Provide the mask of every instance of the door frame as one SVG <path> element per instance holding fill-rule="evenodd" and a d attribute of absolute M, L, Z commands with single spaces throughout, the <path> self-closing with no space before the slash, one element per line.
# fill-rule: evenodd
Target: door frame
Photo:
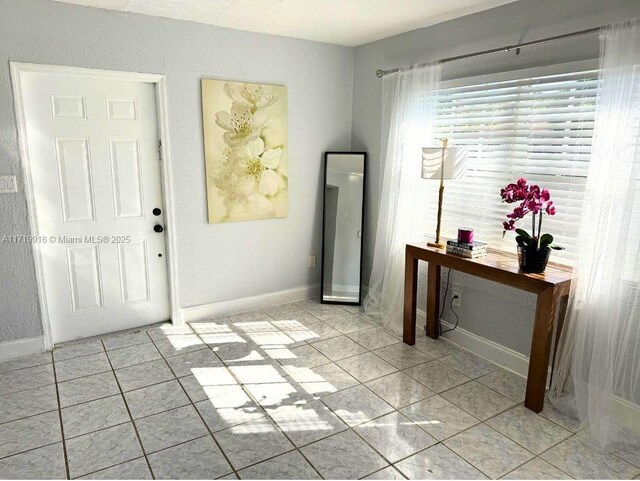
<path fill-rule="evenodd" d="M 29 224 L 31 235 L 38 236 L 40 232 L 35 205 L 35 193 L 33 188 L 31 164 L 27 140 L 26 119 L 22 97 L 23 91 L 21 81 L 21 73 L 36 73 L 53 74 L 105 80 L 114 80 L 148 83 L 154 84 L 158 135 L 161 142 L 160 154 L 162 202 L 165 214 L 165 238 L 167 253 L 168 280 L 171 320 L 174 325 L 181 325 L 185 323 L 179 304 L 177 273 L 178 269 L 175 221 L 169 141 L 168 113 L 165 75 L 82 68 L 17 62 L 10 62 L 11 77 L 13 89 L 19 152 L 26 199 Z M 54 347 L 44 279 L 43 263 L 39 243 L 32 242 L 32 253 L 34 261 L 39 304 L 44 337 L 44 350 L 50 350 Z"/>

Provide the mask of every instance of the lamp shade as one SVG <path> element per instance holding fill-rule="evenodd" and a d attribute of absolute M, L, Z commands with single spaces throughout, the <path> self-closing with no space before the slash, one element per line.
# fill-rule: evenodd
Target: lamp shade
<path fill-rule="evenodd" d="M 461 146 L 455 146 L 445 148 L 444 169 L 444 179 L 458 179 L 462 177 L 466 171 L 467 149 Z M 422 170 L 421 177 L 424 179 L 430 179 L 439 180 L 441 175 L 442 161 L 442 147 L 426 147 L 422 149 Z"/>

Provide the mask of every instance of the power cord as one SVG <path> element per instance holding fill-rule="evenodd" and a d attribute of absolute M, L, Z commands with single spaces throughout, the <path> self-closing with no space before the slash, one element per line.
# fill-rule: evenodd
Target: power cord
<path fill-rule="evenodd" d="M 450 308 L 451 312 L 455 315 L 456 319 L 455 323 L 453 327 L 445 330 L 441 330 L 441 325 L 440 328 L 440 336 L 444 333 L 449 332 L 455 330 L 458 326 L 459 321 L 459 317 L 458 315 L 453 308 L 453 301 L 459 297 L 455 294 L 450 301 Z"/>
<path fill-rule="evenodd" d="M 452 269 L 448 269 L 447 278 L 444 296 L 443 302 L 443 306 L 439 317 L 437 321 L 438 325 L 439 335 L 448 332 L 455 330 L 457 328 L 459 321 L 459 317 L 453 308 L 453 301 L 458 298 L 458 295 L 454 295 L 451 299 L 449 305 L 450 309 L 455 316 L 456 317 L 456 321 L 453 327 L 442 331 L 441 321 L 446 305 L 446 301 L 449 289 L 451 272 Z M 427 330 L 426 324 L 424 327 L 425 331 Z"/>

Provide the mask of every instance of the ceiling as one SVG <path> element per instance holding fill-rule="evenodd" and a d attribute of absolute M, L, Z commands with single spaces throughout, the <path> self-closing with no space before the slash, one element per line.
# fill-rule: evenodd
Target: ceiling
<path fill-rule="evenodd" d="M 351 46 L 359 45 L 510 3 L 517 0 L 55 0 L 60 2 L 190 21 L 242 30 Z"/>

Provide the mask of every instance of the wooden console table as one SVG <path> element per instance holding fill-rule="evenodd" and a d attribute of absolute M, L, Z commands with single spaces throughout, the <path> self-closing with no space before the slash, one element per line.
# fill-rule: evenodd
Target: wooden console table
<path fill-rule="evenodd" d="M 549 264 L 545 272 L 541 274 L 526 274 L 519 271 L 517 255 L 489 250 L 487 255 L 474 260 L 448 254 L 442 249 L 430 247 L 425 243 L 406 244 L 403 341 L 410 345 L 415 345 L 417 269 L 419 260 L 428 262 L 427 307 L 427 335 L 436 340 L 439 335 L 439 318 L 441 266 L 537 294 L 537 303 L 533 331 L 526 391 L 525 406 L 535 412 L 539 412 L 543 409 L 546 383 L 552 339 L 557 310 L 559 319 L 555 342 L 557 344 L 566 312 L 568 295 L 572 278 L 571 270 L 557 265 Z"/>

